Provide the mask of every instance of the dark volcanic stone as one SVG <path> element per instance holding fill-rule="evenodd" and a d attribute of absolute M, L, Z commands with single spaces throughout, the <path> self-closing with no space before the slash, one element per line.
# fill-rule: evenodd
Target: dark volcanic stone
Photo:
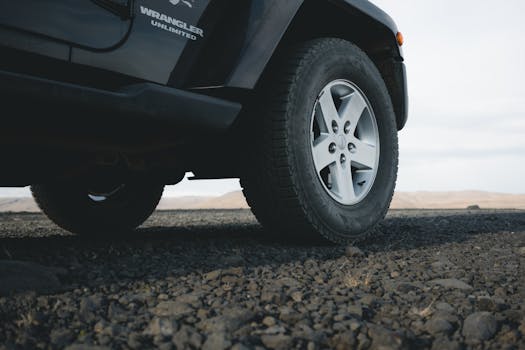
<path fill-rule="evenodd" d="M 453 289 L 457 289 L 467 291 L 472 289 L 472 286 L 460 280 L 452 278 L 448 279 L 438 279 L 431 281 L 432 284 L 436 284 L 446 288 Z"/>
<path fill-rule="evenodd" d="M 434 317 L 425 323 L 425 330 L 429 333 L 433 335 L 444 334 L 450 334 L 454 329 L 450 322 L 443 318 L 435 317 Z"/>
<path fill-rule="evenodd" d="M 290 336 L 279 334 L 275 335 L 263 335 L 261 338 L 262 343 L 268 348 L 270 349 L 281 350 L 290 349 L 292 344 L 292 339 Z"/>
<path fill-rule="evenodd" d="M 369 336 L 372 342 L 371 347 L 372 350 L 394 349 L 398 350 L 403 349 L 408 349 L 408 345 L 404 336 L 398 333 L 389 330 L 381 326 L 369 324 L 368 336 Z"/>
<path fill-rule="evenodd" d="M 352 258 L 361 258 L 365 256 L 364 252 L 360 249 L 358 247 L 352 246 L 347 246 L 345 253 L 346 256 Z"/>
<path fill-rule="evenodd" d="M 476 341 L 482 341 L 491 339 L 495 335 L 497 331 L 497 320 L 491 313 L 487 312 L 478 312 L 468 316 L 465 320 L 463 326 L 463 334 L 467 340 Z"/>
<path fill-rule="evenodd" d="M 224 332 L 219 332 L 217 333 L 213 333 L 207 337 L 207 338 L 203 345 L 202 349 L 205 350 L 223 350 L 229 348 L 231 345 L 231 341 L 228 340 Z"/>
<path fill-rule="evenodd" d="M 103 301 L 103 297 L 99 295 L 95 295 L 93 296 L 85 297 L 81 299 L 79 309 L 79 314 L 80 318 L 86 322 L 91 322 L 97 319 L 97 313 L 101 311 Z"/>
<path fill-rule="evenodd" d="M 74 336 L 72 331 L 65 329 L 62 329 L 58 330 L 53 330 L 50 335 L 50 339 L 51 343 L 57 347 L 62 348 L 70 344 L 73 339 Z"/>

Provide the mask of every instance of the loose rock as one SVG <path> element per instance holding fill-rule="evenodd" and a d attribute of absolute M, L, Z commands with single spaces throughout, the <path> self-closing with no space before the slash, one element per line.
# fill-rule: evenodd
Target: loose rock
<path fill-rule="evenodd" d="M 497 330 L 497 322 L 495 318 L 491 313 L 487 312 L 478 312 L 468 316 L 464 321 L 462 334 L 470 341 L 482 341 L 491 339 L 495 334 Z"/>
<path fill-rule="evenodd" d="M 202 349 L 205 350 L 221 350 L 229 348 L 231 346 L 231 342 L 227 339 L 225 334 L 223 333 L 214 333 L 207 337 L 207 338 L 203 345 Z"/>
<path fill-rule="evenodd" d="M 391 331 L 381 326 L 373 325 L 369 325 L 368 335 L 372 341 L 371 348 L 372 350 L 389 349 L 408 349 L 408 345 L 404 337 L 400 334 Z"/>
<path fill-rule="evenodd" d="M 155 315 L 163 317 L 170 317 L 168 316 L 181 317 L 193 313 L 193 309 L 188 303 L 176 301 L 165 301 L 158 304 L 153 311 Z"/>
<path fill-rule="evenodd" d="M 268 316 L 264 318 L 262 322 L 265 326 L 270 327 L 271 327 L 277 324 L 275 318 L 271 317 L 272 316 Z"/>
<path fill-rule="evenodd" d="M 175 320 L 167 318 L 163 318 L 155 317 L 150 323 L 148 327 L 144 333 L 148 335 L 155 336 L 161 335 L 165 337 L 172 336 L 177 330 L 177 324 Z"/>
<path fill-rule="evenodd" d="M 456 279 L 435 279 L 437 280 L 432 280 L 430 283 L 434 284 L 439 285 L 446 288 L 453 289 L 466 290 L 464 291 L 471 290 L 472 286 L 460 280 Z"/>
<path fill-rule="evenodd" d="M 347 246 L 345 253 L 346 256 L 352 258 L 360 258 L 365 256 L 364 252 L 360 249 L 358 247 L 352 246 Z"/>
<path fill-rule="evenodd" d="M 425 328 L 427 332 L 433 335 L 445 334 L 449 334 L 453 332 L 454 329 L 450 322 L 445 319 L 437 317 L 433 317 L 425 324 Z"/>
<path fill-rule="evenodd" d="M 279 334 L 277 335 L 263 335 L 261 338 L 262 343 L 268 348 L 272 349 L 281 350 L 290 349 L 292 344 L 292 337 L 280 334 Z"/>

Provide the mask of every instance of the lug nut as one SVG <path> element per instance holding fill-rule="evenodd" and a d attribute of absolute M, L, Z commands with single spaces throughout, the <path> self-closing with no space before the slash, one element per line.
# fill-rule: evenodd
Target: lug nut
<path fill-rule="evenodd" d="M 351 124 L 348 120 L 345 124 L 344 129 L 345 134 L 349 134 L 351 130 Z"/>
<path fill-rule="evenodd" d="M 346 156 L 343 154 L 341 154 L 340 161 L 341 163 L 345 163 L 346 161 Z"/>
<path fill-rule="evenodd" d="M 351 153 L 355 153 L 356 152 L 356 148 L 355 144 L 351 143 L 348 144 L 348 149 Z"/>
<path fill-rule="evenodd" d="M 333 154 L 334 152 L 335 154 L 336 148 L 337 147 L 335 143 L 331 143 L 329 146 L 329 152 Z"/>
<path fill-rule="evenodd" d="M 338 133 L 339 128 L 337 123 L 336 121 L 332 121 L 332 129 L 334 133 Z"/>

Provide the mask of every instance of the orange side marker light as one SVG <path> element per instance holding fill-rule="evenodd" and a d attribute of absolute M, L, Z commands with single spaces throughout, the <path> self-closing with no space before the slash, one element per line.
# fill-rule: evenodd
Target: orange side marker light
<path fill-rule="evenodd" d="M 396 35 L 396 39 L 399 46 L 403 46 L 404 42 L 404 37 L 402 33 L 400 32 L 399 31 Z"/>

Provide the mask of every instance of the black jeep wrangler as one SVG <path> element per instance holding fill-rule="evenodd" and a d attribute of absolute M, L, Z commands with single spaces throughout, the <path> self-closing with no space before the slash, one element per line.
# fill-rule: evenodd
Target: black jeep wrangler
<path fill-rule="evenodd" d="M 369 231 L 386 213 L 394 191 L 398 164 L 397 131 L 404 127 L 407 117 L 406 75 L 401 47 L 403 39 L 391 18 L 367 0 L 21 0 L 0 2 L 0 84 L 2 109 L 0 147 L 1 165 L 0 186 L 29 186 L 41 209 L 58 225 L 77 234 L 130 231 L 144 222 L 156 207 L 166 184 L 177 184 L 187 172 L 193 172 L 196 179 L 240 178 L 244 193 L 257 218 L 271 231 L 302 236 L 313 232 L 339 243 L 349 242 Z"/>

